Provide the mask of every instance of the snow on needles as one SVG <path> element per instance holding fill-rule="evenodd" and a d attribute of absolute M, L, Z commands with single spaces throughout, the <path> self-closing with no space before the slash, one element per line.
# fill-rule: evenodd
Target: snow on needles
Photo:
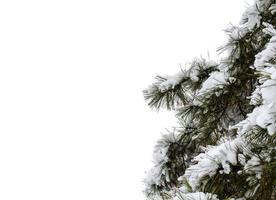
<path fill-rule="evenodd" d="M 196 193 L 192 193 L 182 194 L 177 196 L 172 199 L 175 200 L 186 200 L 184 199 L 191 200 L 220 200 L 217 197 L 217 195 L 215 195 L 208 193 L 198 192 L 194 192 Z"/>
<path fill-rule="evenodd" d="M 257 26 L 258 28 L 260 25 L 261 17 L 259 11 L 256 6 L 252 6 L 248 8 L 244 13 L 241 20 L 241 24 L 242 24 L 246 27 L 251 31 L 252 30 Z"/>
<path fill-rule="evenodd" d="M 177 85 L 184 79 L 187 77 L 185 73 L 181 71 L 174 75 L 170 76 L 166 76 L 166 81 L 162 82 L 159 86 L 159 90 L 162 92 L 166 91 L 170 89 L 172 89 Z"/>
<path fill-rule="evenodd" d="M 217 173 L 217 170 L 221 168 L 220 173 L 231 173 L 231 165 L 237 165 L 237 149 L 242 148 L 245 144 L 243 136 L 245 134 L 254 128 L 255 125 L 267 129 L 269 135 L 276 133 L 276 65 L 270 62 L 276 57 L 276 31 L 271 24 L 264 23 L 265 28 L 264 28 L 263 32 L 271 36 L 271 38 L 268 43 L 262 51 L 256 55 L 254 65 L 253 67 L 261 74 L 260 81 L 261 83 L 252 94 L 251 99 L 252 104 L 256 104 L 257 101 L 261 101 L 261 105 L 255 107 L 252 112 L 247 115 L 247 118 L 233 127 L 238 129 L 238 135 L 235 139 L 227 141 L 216 146 L 208 147 L 206 152 L 200 154 L 193 159 L 197 163 L 190 166 L 185 172 L 184 176 L 194 191 L 196 191 L 202 180 L 205 176 L 212 176 Z M 223 87 L 227 82 L 228 77 L 227 73 L 222 70 L 220 71 L 216 71 L 210 74 L 209 78 L 203 83 L 199 93 L 203 94 L 207 91 Z M 248 26 L 249 30 L 256 26 L 259 26 L 260 17 L 257 10 L 253 8 L 246 11 L 247 19 L 246 26 Z M 244 170 L 253 169 L 252 166 L 257 166 L 259 159 L 253 156 L 252 158 L 245 163 Z M 262 176 L 257 171 L 261 171 L 259 167 L 255 167 L 254 173 L 256 173 L 258 177 Z"/>
<path fill-rule="evenodd" d="M 162 178 L 162 176 L 165 176 L 166 181 L 170 182 L 168 175 L 167 169 L 163 167 L 165 166 L 164 165 L 169 159 L 167 155 L 168 149 L 170 144 L 176 142 L 177 136 L 173 133 L 168 133 L 170 134 L 163 135 L 163 137 L 158 141 L 156 146 L 155 147 L 153 157 L 154 167 L 147 173 L 147 177 L 145 178 L 144 182 L 146 185 L 145 193 L 150 193 L 151 187 L 155 185 L 160 186 L 164 185 Z"/>
<path fill-rule="evenodd" d="M 222 174 L 244 173 L 258 179 L 262 178 L 263 166 L 263 162 L 269 160 L 270 154 L 268 149 L 254 155 L 254 141 L 249 141 L 247 137 L 255 131 L 264 130 L 270 135 L 276 134 L 276 29 L 262 18 L 265 11 L 272 13 L 276 13 L 276 4 L 272 4 L 270 0 L 256 0 L 255 4 L 247 9 L 242 18 L 240 26 L 231 26 L 227 31 L 229 35 L 229 40 L 225 47 L 227 54 L 219 64 L 208 62 L 204 60 L 197 60 L 192 62 L 189 69 L 181 71 L 174 75 L 161 77 L 154 87 L 155 91 L 164 92 L 176 88 L 185 89 L 185 94 L 189 99 L 179 106 L 185 106 L 191 102 L 196 111 L 204 108 L 206 102 L 210 101 L 214 102 L 211 95 L 227 94 L 227 90 L 232 83 L 240 83 L 232 86 L 244 84 L 244 82 L 239 82 L 240 70 L 243 75 L 252 77 L 248 91 L 242 96 L 243 100 L 250 99 L 250 104 L 241 117 L 236 120 L 232 123 L 226 123 L 224 128 L 226 133 L 222 139 L 214 141 L 214 146 L 203 147 L 205 152 L 192 154 L 193 159 L 187 165 L 178 179 L 180 185 L 176 185 L 173 187 L 188 187 L 177 195 L 172 195 L 172 200 L 192 199 L 199 200 L 218 200 L 217 196 L 201 192 L 202 184 L 206 178 L 210 178 L 219 173 Z M 152 186 L 162 186 L 166 187 L 166 183 L 173 183 L 169 176 L 169 172 L 165 165 L 169 162 L 168 153 L 170 144 L 177 141 L 174 134 L 169 134 L 160 139 L 155 147 L 154 156 L 154 166 L 149 173 L 145 181 L 148 192 Z M 252 47 L 256 54 L 250 54 L 250 58 L 248 62 L 238 62 L 248 53 L 243 51 L 239 44 L 247 41 L 252 42 Z M 238 171 L 232 171 L 233 166 L 238 166 Z M 193 84 L 197 87 L 188 88 L 189 84 Z M 265 45 L 259 40 L 265 38 Z M 200 126 L 196 134 L 200 134 Z M 238 72 L 234 67 L 240 67 Z M 248 70 L 242 71 L 246 66 Z M 254 38 L 250 41 L 249 37 Z M 189 91 L 192 95 L 188 96 Z"/>
<path fill-rule="evenodd" d="M 205 82 L 204 81 L 201 89 L 200 89 L 198 93 L 200 94 L 204 94 L 209 91 L 218 88 L 223 88 L 225 84 L 227 84 L 228 77 L 228 73 L 223 71 L 214 71 L 216 72 L 212 72 L 209 77 Z"/>
<path fill-rule="evenodd" d="M 272 36 L 266 47 L 259 53 L 256 56 L 254 67 L 261 75 L 260 81 L 262 84 L 256 88 L 252 95 L 251 103 L 261 99 L 261 105 L 254 108 L 253 112 L 248 114 L 247 118 L 243 121 L 239 123 L 235 126 L 241 134 L 243 134 L 251 130 L 254 126 L 258 126 L 268 130 L 268 134 L 273 135 L 276 131 L 276 71 L 276 65 L 269 62 L 276 56 L 276 30 L 270 25 L 266 23 L 265 25 L 266 27 L 263 31 L 268 34 Z"/>
<path fill-rule="evenodd" d="M 184 176 L 188 181 L 193 190 L 195 191 L 199 185 L 202 178 L 206 176 L 210 176 L 210 177 L 216 174 L 217 170 L 221 167 L 222 167 L 221 173 L 226 173 L 226 174 L 230 173 L 231 169 L 230 168 L 230 164 L 235 165 L 237 164 L 237 150 L 243 146 L 244 142 L 242 138 L 238 137 L 233 140 L 229 140 L 217 146 L 209 146 L 206 151 L 205 153 L 201 153 L 193 159 L 197 162 L 197 164 L 190 166 L 186 171 L 184 175 Z"/>
<path fill-rule="evenodd" d="M 183 81 L 188 79 L 194 82 L 200 81 L 199 80 L 199 75 L 201 70 L 205 70 L 209 68 L 213 67 L 217 65 L 214 61 L 207 61 L 204 59 L 195 59 L 189 64 L 189 68 L 188 69 L 184 69 L 177 73 L 173 75 L 164 77 L 165 81 L 161 82 L 158 87 L 161 92 L 164 92 L 170 89 L 172 89 L 177 85 L 178 85 Z"/>
<path fill-rule="evenodd" d="M 274 57 L 275 57 L 276 53 L 276 31 L 273 27 L 273 26 L 267 23 L 263 23 L 265 27 L 267 28 L 263 29 L 263 32 L 272 36 L 265 49 L 256 55 L 256 59 L 254 65 L 254 67 L 258 70 L 262 70 L 266 69 L 264 67 L 268 62 L 269 61 Z"/>

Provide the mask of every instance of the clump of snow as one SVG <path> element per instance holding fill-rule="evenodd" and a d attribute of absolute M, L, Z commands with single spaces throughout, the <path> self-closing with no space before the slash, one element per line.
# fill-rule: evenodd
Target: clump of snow
<path fill-rule="evenodd" d="M 275 14 L 276 12 L 276 4 L 272 4 L 269 9 L 272 14 Z"/>
<path fill-rule="evenodd" d="M 227 72 L 223 71 L 215 71 L 211 73 L 208 79 L 204 82 L 203 81 L 202 87 L 199 91 L 198 93 L 201 95 L 201 94 L 205 94 L 205 93 L 218 88 L 223 88 L 224 86 L 224 85 L 228 84 L 227 79 L 228 81 L 229 76 Z"/>
<path fill-rule="evenodd" d="M 250 97 L 250 104 L 253 105 L 258 105 L 262 100 L 261 92 L 261 88 L 258 86 L 256 86 L 256 88 L 253 92 Z"/>
<path fill-rule="evenodd" d="M 267 72 L 264 74 L 270 74 L 270 79 L 264 80 L 262 85 L 258 86 L 252 95 L 251 100 L 253 104 L 258 100 L 262 100 L 262 104 L 254 109 L 248 116 L 247 119 L 241 122 L 236 126 L 240 133 L 244 133 L 250 130 L 254 126 L 259 126 L 263 128 L 267 128 L 269 134 L 271 135 L 276 132 L 276 82 L 275 78 L 276 74 L 276 68 L 270 65 L 267 65 L 270 60 L 276 56 L 276 36 L 273 36 L 265 49 L 259 53 L 256 57 L 255 64 L 256 69 L 262 72 Z M 274 31 L 269 31 L 272 32 Z"/>
<path fill-rule="evenodd" d="M 147 171 L 147 176 L 144 180 L 144 182 L 146 186 L 145 192 L 148 193 L 147 191 L 151 191 L 151 186 L 156 185 L 160 186 L 162 185 L 161 178 L 161 177 L 164 172 L 162 170 L 161 166 L 159 165 L 153 168 L 148 172 Z"/>
<path fill-rule="evenodd" d="M 261 178 L 262 170 L 262 166 L 260 162 L 260 159 L 257 157 L 253 155 L 244 165 L 244 170 L 248 173 L 253 173 L 257 175 L 255 176 L 259 179 Z"/>
<path fill-rule="evenodd" d="M 231 198 L 228 200 L 245 200 L 247 199 L 243 197 L 241 198 Z"/>
<path fill-rule="evenodd" d="M 213 194 L 200 192 L 196 192 L 194 193 L 190 193 L 177 195 L 173 200 L 186 200 L 184 199 L 191 200 L 220 200 L 216 197 L 218 196 Z"/>
<path fill-rule="evenodd" d="M 276 106 L 275 104 L 271 104 L 269 105 L 262 105 L 255 108 L 252 113 L 248 114 L 247 118 L 236 125 L 233 127 L 236 127 L 237 128 L 239 133 L 244 134 L 248 132 L 254 128 L 256 126 L 262 127 L 267 129 L 269 134 L 272 135 L 276 132 L 276 125 L 275 121 L 276 113 Z"/>
<path fill-rule="evenodd" d="M 275 36 L 276 35 L 276 31 L 271 24 L 264 22 L 263 23 L 263 24 L 265 27 L 262 31 L 267 34 L 271 36 Z"/>
<path fill-rule="evenodd" d="M 232 140 L 229 140 L 217 146 L 209 146 L 206 151 L 205 153 L 202 153 L 195 157 L 193 160 L 197 162 L 197 164 L 190 166 L 185 172 L 184 177 L 187 178 L 188 182 L 194 191 L 198 187 L 202 178 L 206 176 L 210 176 L 210 177 L 216 174 L 217 170 L 221 167 L 222 167 L 222 169 L 221 173 L 226 173 L 226 174 L 230 173 L 231 169 L 230 168 L 230 164 L 235 165 L 237 164 L 237 150 L 242 147 L 244 146 L 244 140 L 240 137 L 238 137 Z"/>
<path fill-rule="evenodd" d="M 276 81 L 275 79 L 271 79 L 266 81 L 265 81 L 261 87 L 261 92 L 263 100 L 263 104 L 269 105 L 274 104 L 276 104 Z M 275 70 L 274 74 L 276 72 L 276 68 Z"/>
<path fill-rule="evenodd" d="M 266 23 L 266 27 L 263 31 L 266 33 L 271 35 L 272 37 L 268 43 L 265 49 L 259 53 L 255 56 L 256 58 L 254 63 L 254 67 L 258 70 L 263 70 L 266 65 L 270 60 L 276 56 L 276 30 L 270 25 Z"/>
<path fill-rule="evenodd" d="M 147 177 L 145 178 L 144 183 L 146 184 L 146 188 L 145 192 L 150 191 L 150 187 L 153 185 L 157 185 L 160 186 L 165 185 L 163 181 L 162 176 L 165 176 L 167 182 L 170 182 L 167 169 L 162 166 L 169 160 L 167 153 L 170 144 L 176 142 L 177 138 L 177 136 L 173 132 L 162 136 L 164 137 L 162 137 L 157 143 L 155 147 L 153 155 L 153 159 L 154 167 L 147 173 Z"/>
<path fill-rule="evenodd" d="M 217 65 L 214 61 L 210 60 L 211 61 L 207 61 L 204 59 L 195 59 L 190 63 L 190 67 L 187 71 L 187 75 L 189 78 L 190 79 L 194 82 L 200 81 L 199 80 L 200 71 L 203 70 L 207 69 L 213 66 L 215 66 Z"/>
<path fill-rule="evenodd" d="M 272 36 L 267 45 L 261 52 L 256 55 L 254 65 L 255 69 L 263 75 L 260 79 L 261 85 L 257 86 L 251 97 L 251 103 L 254 105 L 261 101 L 261 105 L 255 107 L 253 111 L 247 115 L 247 118 L 239 123 L 235 126 L 240 134 L 243 134 L 250 131 L 254 126 L 258 126 L 268 130 L 268 134 L 273 135 L 276 131 L 276 71 L 276 67 L 269 62 L 276 57 L 276 30 L 270 24 L 265 24 L 266 28 L 264 30 L 265 33 Z"/>
<path fill-rule="evenodd" d="M 255 125 L 259 126 L 263 128 L 266 128 L 268 132 L 268 134 L 273 135 L 276 131 L 275 119 L 276 115 L 275 114 L 276 108 L 275 104 L 273 107 L 267 106 L 262 105 L 254 109 L 252 113 L 248 114 L 248 115 L 247 119 L 237 124 L 235 127 L 237 127 L 239 132 L 243 134 L 252 130 Z"/>
<path fill-rule="evenodd" d="M 164 92 L 170 89 L 176 88 L 174 87 L 178 85 L 183 81 L 183 80 L 188 79 L 192 80 L 194 82 L 198 82 L 199 80 L 200 71 L 214 66 L 217 64 L 213 61 L 207 61 L 203 59 L 195 59 L 189 64 L 189 68 L 188 69 L 184 69 L 177 73 L 173 75 L 164 77 L 166 80 L 161 83 L 160 83 L 158 87 L 161 92 Z"/>
<path fill-rule="evenodd" d="M 261 17 L 259 11 L 256 6 L 252 6 L 248 8 L 244 13 L 241 20 L 241 24 L 246 27 L 251 31 L 256 27 L 259 27 L 260 25 Z"/>
<path fill-rule="evenodd" d="M 276 69 L 271 75 L 271 79 L 272 79 L 276 80 Z"/>
<path fill-rule="evenodd" d="M 263 116 L 261 127 L 266 127 L 270 135 L 274 134 L 276 131 L 276 80 L 274 80 L 270 79 L 272 80 L 267 80 L 262 86 L 261 92 L 262 94 L 263 101 L 263 105 L 260 109 L 262 108 L 262 110 L 260 111 Z"/>
<path fill-rule="evenodd" d="M 166 76 L 166 81 L 162 82 L 159 86 L 159 90 L 162 92 L 166 91 L 170 89 L 172 89 L 177 85 L 184 79 L 187 77 L 185 73 L 181 71 L 174 75 L 170 76 Z"/>
<path fill-rule="evenodd" d="M 228 26 L 225 31 L 227 32 L 231 40 L 238 40 L 245 36 L 245 35 L 248 31 L 248 30 L 242 27 L 234 26 L 232 24 L 228 25 Z"/>

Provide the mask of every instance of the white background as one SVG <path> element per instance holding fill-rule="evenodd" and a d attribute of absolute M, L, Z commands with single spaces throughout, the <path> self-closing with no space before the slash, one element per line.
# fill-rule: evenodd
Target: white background
<path fill-rule="evenodd" d="M 142 90 L 152 82 L 155 74 L 172 74 L 180 69 L 179 64 L 184 65 L 195 56 L 207 56 L 209 51 L 211 58 L 216 58 L 215 49 L 225 41 L 224 28 L 231 22 L 238 23 L 242 12 L 246 7 L 245 1 L 237 0 L 200 0 L 100 0 L 96 1 L 74 0 L 21 1 L 3 0 L 0 4 L 0 200 L 111 200 L 141 200 L 146 198 L 142 195 L 144 172 L 150 168 L 153 147 L 161 132 L 175 124 L 173 114 L 165 112 L 157 113 L 149 109 L 143 99 Z"/>

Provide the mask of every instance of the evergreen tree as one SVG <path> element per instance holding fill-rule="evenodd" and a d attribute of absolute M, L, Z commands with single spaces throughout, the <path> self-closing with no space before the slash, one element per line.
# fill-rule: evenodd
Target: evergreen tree
<path fill-rule="evenodd" d="M 202 58 L 197 58 L 192 61 L 187 69 L 181 71 L 172 76 L 157 76 L 156 81 L 144 91 L 144 96 L 150 107 L 158 110 L 162 108 L 174 111 L 179 122 L 179 126 L 158 141 L 154 151 L 154 167 L 148 172 L 145 182 L 145 193 L 149 199 L 168 199 L 179 200 L 183 199 L 242 200 L 276 200 L 276 194 L 276 0 L 256 0 L 254 4 L 248 8 L 242 16 L 240 25 L 227 27 L 228 42 L 218 50 L 223 53 L 220 59 L 216 62 Z"/>

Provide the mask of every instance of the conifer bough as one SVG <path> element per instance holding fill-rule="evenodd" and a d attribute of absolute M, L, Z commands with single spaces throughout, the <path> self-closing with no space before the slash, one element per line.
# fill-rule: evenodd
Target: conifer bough
<path fill-rule="evenodd" d="M 144 96 L 150 107 L 158 110 L 162 108 L 174 111 L 179 122 L 179 127 L 175 128 L 172 132 L 165 135 L 157 142 L 154 152 L 154 165 L 145 178 L 145 193 L 149 199 L 188 200 L 276 200 L 276 0 L 256 0 L 254 4 L 248 8 L 242 16 L 240 25 L 227 27 L 228 42 L 218 50 L 224 52 L 224 56 L 216 62 L 202 58 L 197 58 L 193 60 L 188 68 L 184 69 L 172 76 L 157 76 L 156 81 L 144 91 Z"/>

